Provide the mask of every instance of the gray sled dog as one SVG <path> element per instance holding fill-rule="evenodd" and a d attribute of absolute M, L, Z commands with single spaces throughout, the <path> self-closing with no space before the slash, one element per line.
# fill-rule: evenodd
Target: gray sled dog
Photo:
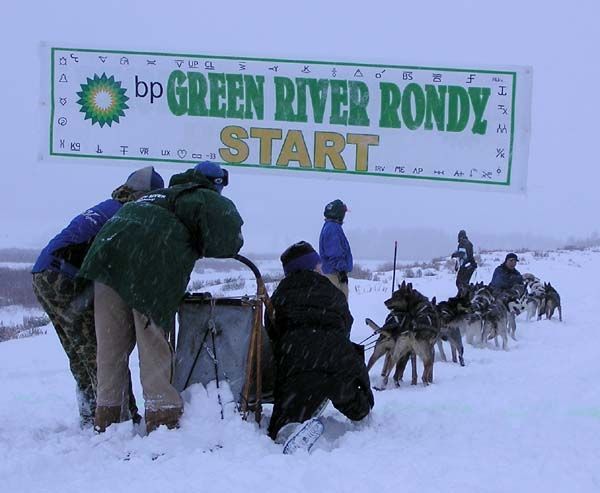
<path fill-rule="evenodd" d="M 475 284 L 471 284 L 467 287 L 464 288 L 464 295 L 469 301 L 469 311 L 470 315 L 465 318 L 460 326 L 461 334 L 466 339 L 467 343 L 473 346 L 479 346 L 481 337 L 482 327 L 482 321 L 480 315 L 473 312 L 472 300 L 478 290 L 486 286 L 482 281 Z"/>
<path fill-rule="evenodd" d="M 526 320 L 528 321 L 535 317 L 539 309 L 543 302 L 545 291 L 543 283 L 534 275 L 526 272 L 523 277 L 525 283 L 526 291 L 525 307 L 526 315 Z"/>
<path fill-rule="evenodd" d="M 508 342 L 508 312 L 506 306 L 501 300 L 496 298 L 491 288 L 487 286 L 483 286 L 476 290 L 471 301 L 471 305 L 473 312 L 472 318 L 480 321 L 481 326 L 480 346 L 486 346 L 488 340 L 494 338 L 496 347 L 499 347 L 498 340 L 499 335 L 502 339 L 502 349 L 507 350 Z"/>
<path fill-rule="evenodd" d="M 561 303 L 560 296 L 557 290 L 549 283 L 544 283 L 544 297 L 542 302 L 538 310 L 538 319 L 539 321 L 544 313 L 547 320 L 551 320 L 555 310 L 558 309 L 559 319 L 562 323 L 562 308 Z"/>
<path fill-rule="evenodd" d="M 465 366 L 464 359 L 464 350 L 461 334 L 469 324 L 471 312 L 470 309 L 469 289 L 460 289 L 456 296 L 437 304 L 437 308 L 440 319 L 440 333 L 436 343 L 440 356 L 443 361 L 448 361 L 444 352 L 442 341 L 448 341 L 451 347 L 452 361 L 456 363 L 458 358 L 461 366 Z"/>
<path fill-rule="evenodd" d="M 527 294 L 525 286 L 521 285 L 516 285 L 507 290 L 495 291 L 494 293 L 497 301 L 501 301 L 506 310 L 507 324 L 508 333 L 513 340 L 516 340 L 516 317 L 527 308 Z"/>
<path fill-rule="evenodd" d="M 415 359 L 418 355 L 423 362 L 424 367 L 421 381 L 426 385 L 433 381 L 434 344 L 439 335 L 440 325 L 439 317 L 435 304 L 435 297 L 432 301 L 404 281 L 388 300 L 384 302 L 386 306 L 390 311 L 383 326 L 379 327 L 370 319 L 366 320 L 367 324 L 380 335 L 376 342 L 373 354 L 368 362 L 367 367 L 369 371 L 378 359 L 385 355 L 386 357 L 381 375 L 383 379 L 383 385 L 386 386 L 392 369 L 396 367 L 393 379 L 398 387 L 401 380 L 408 360 L 412 354 L 413 361 L 412 384 L 416 386 L 417 382 Z"/>

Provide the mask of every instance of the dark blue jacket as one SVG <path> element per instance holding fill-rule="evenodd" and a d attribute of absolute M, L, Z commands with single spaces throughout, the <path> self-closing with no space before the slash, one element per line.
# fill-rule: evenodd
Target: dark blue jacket
<path fill-rule="evenodd" d="M 319 252 L 322 263 L 321 269 L 324 274 L 330 274 L 336 272 L 351 272 L 353 268 L 353 259 L 349 243 L 343 231 L 341 223 L 334 220 L 326 220 L 322 228 L 319 241 Z"/>
<path fill-rule="evenodd" d="M 94 238 L 106 222 L 122 207 L 122 203 L 112 198 L 96 205 L 75 217 L 64 230 L 52 239 L 42 251 L 32 269 L 32 273 L 37 273 L 50 269 L 74 278 L 79 270 L 82 261 Z"/>
<path fill-rule="evenodd" d="M 508 269 L 504 263 L 496 267 L 496 268 L 489 286 L 494 289 L 498 289 L 505 290 L 509 289 L 516 285 L 523 285 L 524 283 L 522 276 L 517 269 L 512 270 Z"/>

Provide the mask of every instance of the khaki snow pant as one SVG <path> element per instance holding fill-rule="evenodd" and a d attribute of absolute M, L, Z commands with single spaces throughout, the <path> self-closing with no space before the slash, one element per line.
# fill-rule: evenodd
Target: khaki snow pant
<path fill-rule="evenodd" d="M 329 274 L 322 274 L 326 277 L 339 289 L 340 289 L 345 296 L 348 301 L 349 294 L 349 290 L 348 283 L 341 283 L 338 278 L 338 276 L 336 272 Z"/>
<path fill-rule="evenodd" d="M 128 381 L 128 367 L 129 357 L 137 342 L 139 355 L 140 373 L 146 412 L 165 411 L 171 410 L 178 415 L 183 411 L 183 402 L 178 392 L 172 385 L 174 362 L 174 356 L 172 348 L 163 329 L 152 322 L 148 317 L 129 307 L 117 292 L 110 287 L 99 282 L 95 282 L 95 316 L 96 334 L 98 346 L 97 363 L 98 382 L 97 387 L 97 406 L 113 407 L 120 406 L 123 414 L 127 409 L 129 388 Z"/>

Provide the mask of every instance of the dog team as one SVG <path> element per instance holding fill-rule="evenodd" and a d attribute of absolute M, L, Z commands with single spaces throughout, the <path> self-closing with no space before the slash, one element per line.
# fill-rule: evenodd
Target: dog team
<path fill-rule="evenodd" d="M 538 321 L 544 315 L 550 320 L 556 309 L 562 322 L 562 310 L 559 292 L 549 283 L 543 283 L 532 274 L 522 274 L 515 268 L 519 257 L 514 253 L 507 254 L 503 263 L 495 268 L 490 285 L 480 282 L 473 284 L 469 282 L 477 266 L 473 253 L 473 247 L 465 231 L 461 230 L 458 235 L 458 248 L 450 257 L 456 259 L 456 283 L 458 291 L 455 296 L 438 303 L 435 297 L 430 300 L 415 289 L 411 283 L 403 282 L 385 303 L 389 313 L 382 328 L 367 317 L 366 324 L 373 329 L 377 340 L 369 345 L 374 350 L 366 367 L 370 370 L 381 357 L 385 357 L 382 372 L 382 389 L 387 385 L 390 373 L 395 368 L 393 379 L 398 386 L 408 361 L 412 362 L 412 384 L 417 384 L 416 357 L 420 356 L 424 367 L 422 380 L 425 385 L 433 381 L 433 365 L 436 345 L 442 361 L 447 361 L 441 341 L 449 341 L 451 348 L 453 362 L 458 362 L 464 367 L 464 349 L 462 341 L 463 335 L 469 344 L 476 346 L 485 346 L 492 338 L 499 347 L 498 337 L 502 339 L 502 349 L 507 350 L 509 336 L 516 341 L 516 316 L 526 311 L 528 321 L 537 314 Z"/>

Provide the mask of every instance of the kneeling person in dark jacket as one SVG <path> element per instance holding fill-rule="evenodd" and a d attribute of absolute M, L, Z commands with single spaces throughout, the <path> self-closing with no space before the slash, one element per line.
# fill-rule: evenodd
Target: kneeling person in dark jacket
<path fill-rule="evenodd" d="M 325 277 L 315 271 L 320 262 L 320 257 L 309 243 L 302 241 L 291 246 L 281 256 L 285 276 L 272 296 L 274 320 L 266 316 L 266 327 L 273 345 L 276 374 L 274 398 L 275 403 L 268 431 L 271 438 L 275 440 L 280 429 L 288 423 L 303 422 L 311 418 L 326 400 L 330 399 L 335 408 L 352 420 L 359 420 L 367 416 L 374 404 L 368 373 L 364 361 L 362 348 L 349 340 L 350 331 L 353 320 L 344 294 Z"/>

